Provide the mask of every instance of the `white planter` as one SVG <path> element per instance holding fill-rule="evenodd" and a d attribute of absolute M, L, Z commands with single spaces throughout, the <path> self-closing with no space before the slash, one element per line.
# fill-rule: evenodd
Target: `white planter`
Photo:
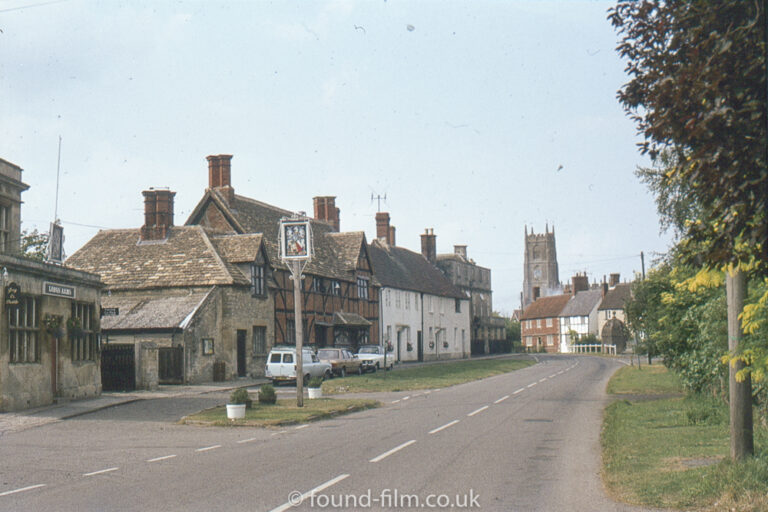
<path fill-rule="evenodd" d="M 311 400 L 312 399 L 322 398 L 322 389 L 320 388 L 308 388 L 308 396 Z"/>
<path fill-rule="evenodd" d="M 243 419 L 245 416 L 246 404 L 226 404 L 227 414 L 227 419 Z"/>

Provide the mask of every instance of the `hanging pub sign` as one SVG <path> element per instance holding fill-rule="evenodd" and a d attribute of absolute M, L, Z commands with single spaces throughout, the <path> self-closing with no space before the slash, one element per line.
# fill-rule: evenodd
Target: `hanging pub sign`
<path fill-rule="evenodd" d="M 51 223 L 50 226 L 47 255 L 47 261 L 50 262 L 60 264 L 63 262 L 63 227 L 57 223 Z"/>
<path fill-rule="evenodd" d="M 21 293 L 19 285 L 14 282 L 11 282 L 5 287 L 4 302 L 6 308 L 15 308 L 19 306 Z"/>
<path fill-rule="evenodd" d="M 306 260 L 311 258 L 311 231 L 309 219 L 297 220 L 282 219 L 280 223 L 280 255 L 283 260 Z"/>

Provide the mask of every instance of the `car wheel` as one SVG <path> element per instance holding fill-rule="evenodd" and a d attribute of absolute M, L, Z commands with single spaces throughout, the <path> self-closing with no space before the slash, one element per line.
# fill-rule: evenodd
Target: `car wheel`
<path fill-rule="evenodd" d="M 326 380 L 331 379 L 333 374 L 332 373 L 330 370 L 326 370 L 324 374 L 324 380 Z"/>
<path fill-rule="evenodd" d="M 306 374 L 303 379 L 303 384 L 305 387 L 308 386 L 308 383 L 310 379 L 310 375 L 308 374 Z"/>
<path fill-rule="evenodd" d="M 342 367 L 339 374 L 341 378 L 347 377 L 346 376 L 346 368 Z"/>

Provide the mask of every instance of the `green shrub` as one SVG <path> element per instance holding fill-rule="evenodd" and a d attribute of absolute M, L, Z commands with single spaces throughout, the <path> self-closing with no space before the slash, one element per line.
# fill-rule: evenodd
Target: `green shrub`
<path fill-rule="evenodd" d="M 308 387 L 311 388 L 319 388 L 321 387 L 323 382 L 323 378 L 321 377 L 312 377 L 308 382 Z"/>
<path fill-rule="evenodd" d="M 266 404 L 275 404 L 277 399 L 274 387 L 269 384 L 265 384 L 260 387 L 258 397 L 259 403 Z"/>
<path fill-rule="evenodd" d="M 686 420 L 689 425 L 717 425 L 727 423 L 727 416 L 724 404 L 719 403 L 715 400 L 702 397 L 693 397 L 687 400 L 688 404 L 685 410 L 685 414 Z"/>
<path fill-rule="evenodd" d="M 249 399 L 249 394 L 245 388 L 238 388 L 233 391 L 230 395 L 229 404 L 246 404 Z"/>

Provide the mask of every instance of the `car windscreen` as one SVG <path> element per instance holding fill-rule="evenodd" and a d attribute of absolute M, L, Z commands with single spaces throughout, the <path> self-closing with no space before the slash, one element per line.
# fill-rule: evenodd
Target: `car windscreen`
<path fill-rule="evenodd" d="M 379 353 L 379 351 L 377 347 L 363 347 L 359 349 L 359 353 L 364 354 L 375 354 Z"/>
<path fill-rule="evenodd" d="M 337 350 L 326 350 L 320 349 L 322 350 L 318 350 L 317 354 L 318 358 L 323 359 L 331 359 L 340 358 L 339 354 Z"/>

